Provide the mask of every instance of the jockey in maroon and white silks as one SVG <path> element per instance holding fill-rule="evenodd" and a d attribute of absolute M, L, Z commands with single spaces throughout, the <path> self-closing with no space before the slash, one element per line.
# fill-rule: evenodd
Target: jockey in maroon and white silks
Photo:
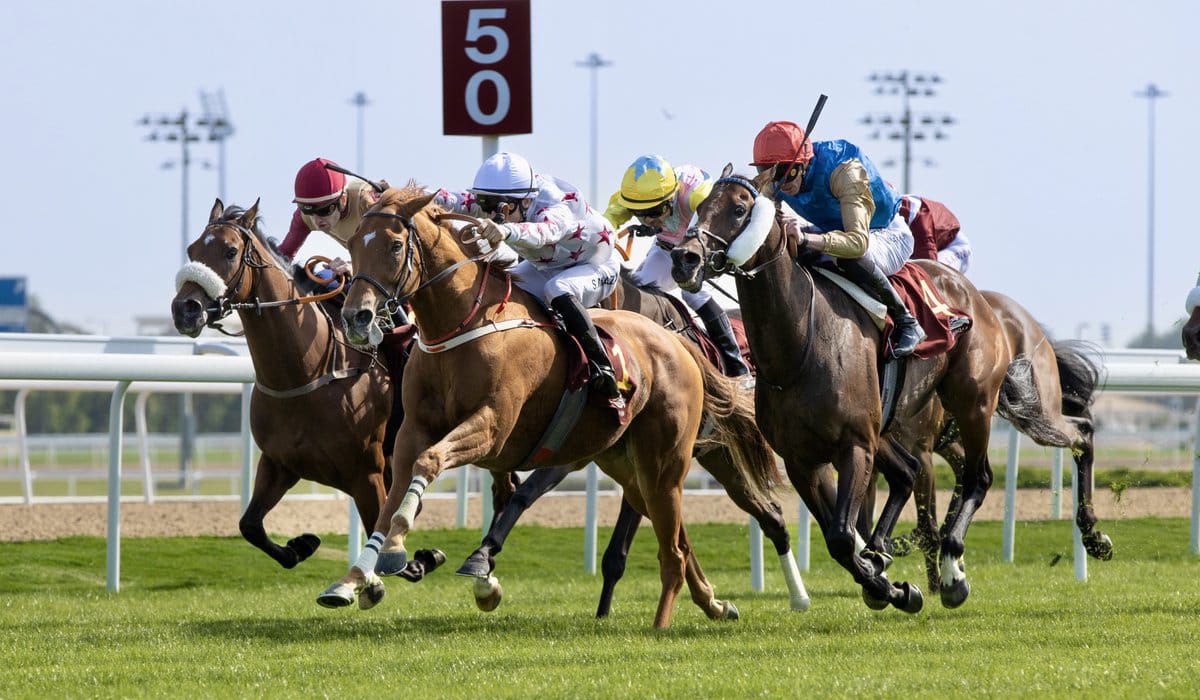
<path fill-rule="evenodd" d="M 970 262 L 972 251 L 969 241 L 961 232 L 959 220 L 944 204 L 928 198 L 910 194 L 902 195 L 899 212 L 908 224 L 914 238 L 913 259 L 925 259 L 936 260 L 965 274 Z"/>
<path fill-rule="evenodd" d="M 510 271 L 517 285 L 545 301 L 563 317 L 567 330 L 579 340 L 591 364 L 594 389 L 613 398 L 619 396 L 613 370 L 585 308 L 595 306 L 614 291 L 619 271 L 619 258 L 613 255 L 613 228 L 602 215 L 590 207 L 579 189 L 560 179 L 536 173 L 523 157 L 509 153 L 499 153 L 487 159 L 477 172 L 473 186 L 463 193 L 437 189 L 434 202 L 451 211 L 488 215 L 480 227 L 480 234 L 494 245 L 504 242 L 523 259 Z"/>

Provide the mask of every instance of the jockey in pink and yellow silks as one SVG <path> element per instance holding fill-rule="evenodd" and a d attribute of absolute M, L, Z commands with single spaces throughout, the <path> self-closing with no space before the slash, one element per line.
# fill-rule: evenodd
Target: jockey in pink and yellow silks
<path fill-rule="evenodd" d="M 714 180 L 705 172 L 695 165 L 684 165 L 674 168 L 661 156 L 645 155 L 634 161 L 625 172 L 620 188 L 610 199 L 605 217 L 617 228 L 636 216 L 640 223 L 630 227 L 637 236 L 654 235 L 657 239 L 633 274 L 634 281 L 641 286 L 654 285 L 668 292 L 678 287 L 671 275 L 671 261 L 668 251 L 682 240 L 697 207 L 709 194 Z M 702 320 L 710 337 L 720 350 L 725 371 L 731 376 L 749 375 L 749 370 L 742 358 L 726 313 L 706 289 L 695 292 L 682 291 L 683 298 Z"/>

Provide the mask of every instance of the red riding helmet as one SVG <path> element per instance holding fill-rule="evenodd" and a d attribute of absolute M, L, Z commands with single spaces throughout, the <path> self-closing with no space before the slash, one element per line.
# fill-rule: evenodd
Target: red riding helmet
<path fill-rule="evenodd" d="M 325 164 L 337 164 L 323 158 L 316 158 L 302 166 L 296 175 L 294 187 L 295 195 L 293 202 L 300 204 L 320 204 L 328 202 L 341 195 L 346 183 L 345 175 L 339 172 L 325 168 Z"/>
<path fill-rule="evenodd" d="M 813 148 L 811 142 L 806 139 L 804 130 L 795 123 L 788 121 L 771 121 L 756 136 L 753 147 L 753 161 L 749 164 L 756 167 L 776 165 L 782 163 L 807 163 L 813 158 Z"/>

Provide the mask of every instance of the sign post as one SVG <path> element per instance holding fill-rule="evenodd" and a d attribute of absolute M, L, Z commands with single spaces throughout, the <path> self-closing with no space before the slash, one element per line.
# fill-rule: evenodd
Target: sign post
<path fill-rule="evenodd" d="M 28 311 L 26 291 L 26 280 L 23 276 L 13 278 L 0 278 L 0 332 L 28 332 Z"/>
<path fill-rule="evenodd" d="M 498 152 L 500 135 L 532 133 L 530 50 L 530 0 L 444 0 L 442 4 L 443 130 L 446 135 L 477 135 L 483 137 L 483 159 Z"/>

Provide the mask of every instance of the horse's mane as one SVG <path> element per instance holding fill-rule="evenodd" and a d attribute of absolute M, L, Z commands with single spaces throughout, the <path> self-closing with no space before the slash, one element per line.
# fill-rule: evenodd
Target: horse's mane
<path fill-rule="evenodd" d="M 427 196 L 428 191 L 414 180 L 409 180 L 403 187 L 390 187 L 382 193 L 375 207 L 380 208 L 391 206 L 401 210 L 415 199 Z M 431 202 L 422 211 L 432 216 L 445 211 L 442 207 Z"/>

